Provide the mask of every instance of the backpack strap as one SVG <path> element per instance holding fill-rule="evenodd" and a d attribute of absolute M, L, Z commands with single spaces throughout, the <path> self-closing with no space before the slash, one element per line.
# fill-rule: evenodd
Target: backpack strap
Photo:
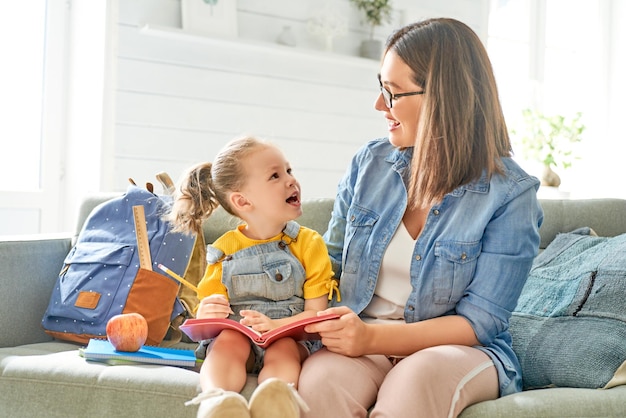
<path fill-rule="evenodd" d="M 161 184 L 163 188 L 165 194 L 170 196 L 174 194 L 175 190 L 175 185 L 173 181 L 167 172 L 161 172 L 156 175 L 157 179 Z"/>

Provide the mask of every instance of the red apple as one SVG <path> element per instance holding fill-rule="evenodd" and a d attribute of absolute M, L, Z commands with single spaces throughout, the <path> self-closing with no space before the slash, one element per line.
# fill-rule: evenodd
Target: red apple
<path fill-rule="evenodd" d="M 148 325 L 146 320 L 140 313 L 128 313 L 126 314 L 119 314 L 111 317 L 107 323 L 106 330 L 108 339 L 117 351 L 137 352 L 145 343 L 148 335 Z"/>

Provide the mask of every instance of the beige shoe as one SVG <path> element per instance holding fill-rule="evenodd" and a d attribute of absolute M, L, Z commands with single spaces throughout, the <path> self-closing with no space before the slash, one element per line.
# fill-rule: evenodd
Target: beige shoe
<path fill-rule="evenodd" d="M 306 412 L 310 411 L 308 407 L 292 384 L 288 384 L 281 380 L 276 378 L 270 378 L 260 384 L 251 396 L 249 406 L 251 418 L 300 418 L 300 407 Z"/>
<path fill-rule="evenodd" d="M 214 389 L 201 393 L 193 399 L 185 403 L 185 405 L 199 404 L 197 418 L 250 418 L 250 414 L 247 401 L 241 394 L 235 392 L 218 389 Z"/>

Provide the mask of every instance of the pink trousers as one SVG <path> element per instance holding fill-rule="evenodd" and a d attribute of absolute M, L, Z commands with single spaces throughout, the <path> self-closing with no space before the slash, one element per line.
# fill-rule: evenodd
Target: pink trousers
<path fill-rule="evenodd" d="M 495 399 L 499 396 L 497 372 L 491 359 L 480 350 L 467 346 L 448 345 L 424 349 L 405 358 L 393 365 L 387 357 L 380 355 L 351 358 L 322 349 L 311 356 L 304 362 L 299 381 L 298 391 L 310 408 L 310 412 L 302 416 L 306 418 L 366 418 L 370 409 L 370 418 L 456 417 L 465 407 L 481 401 Z"/>

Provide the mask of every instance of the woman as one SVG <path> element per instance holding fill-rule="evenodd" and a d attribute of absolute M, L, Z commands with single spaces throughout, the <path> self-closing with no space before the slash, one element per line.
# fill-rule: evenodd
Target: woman
<path fill-rule="evenodd" d="M 378 78 L 381 90 L 374 107 L 385 115 L 389 137 L 371 141 L 358 151 L 339 185 L 332 216 L 325 238 L 336 277 L 340 279 L 342 303 L 323 312 L 342 314 L 341 318 L 308 326 L 307 331 L 320 332 L 325 347 L 304 362 L 298 390 L 312 410 L 305 417 L 365 417 L 371 407 L 371 417 L 455 417 L 467 406 L 521 390 L 520 366 L 511 346 L 508 323 L 537 251 L 540 239 L 538 230 L 544 216 L 535 196 L 539 181 L 525 173 L 511 158 L 511 148 L 491 65 L 481 41 L 469 27 L 454 19 L 432 19 L 403 27 L 388 38 Z"/>

